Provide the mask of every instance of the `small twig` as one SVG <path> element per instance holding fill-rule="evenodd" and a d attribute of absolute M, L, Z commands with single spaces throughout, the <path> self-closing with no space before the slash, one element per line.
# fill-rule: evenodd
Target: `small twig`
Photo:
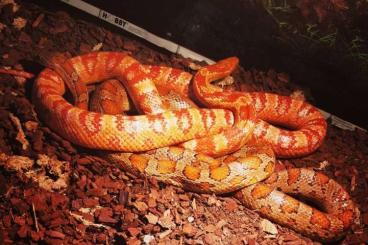
<path fill-rule="evenodd" d="M 36 215 L 34 203 L 32 201 L 32 208 L 33 216 L 35 224 L 36 231 L 39 232 L 39 229 L 37 217 Z"/>
<path fill-rule="evenodd" d="M 4 74 L 8 74 L 16 76 L 23 77 L 29 79 L 33 78 L 34 76 L 34 74 L 23 71 L 11 69 L 6 69 L 0 68 L 0 73 Z"/>

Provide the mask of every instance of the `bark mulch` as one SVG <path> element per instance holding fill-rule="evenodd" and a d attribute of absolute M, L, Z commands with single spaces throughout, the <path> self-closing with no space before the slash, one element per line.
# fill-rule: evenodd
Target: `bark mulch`
<path fill-rule="evenodd" d="M 0 241 L 5 244 L 192 244 L 308 244 L 317 243 L 284 227 L 270 223 L 271 229 L 266 229 L 265 222 L 257 213 L 244 207 L 231 196 L 200 195 L 162 184 L 150 178 L 142 179 L 122 171 L 120 167 L 94 156 L 92 151 L 73 145 L 56 134 L 39 121 L 31 101 L 31 90 L 33 79 L 26 79 L 6 74 L 0 74 L 0 228 Z M 15 3 L 11 1 L 0 1 L 0 68 L 12 68 L 36 74 L 42 69 L 37 55 L 41 52 L 69 52 L 72 56 L 96 50 L 122 50 L 131 52 L 134 57 L 146 64 L 164 64 L 192 72 L 195 62 L 163 51 L 116 29 L 76 18 L 61 10 L 51 11 L 37 5 L 19 0 Z M 368 240 L 368 135 L 360 130 L 346 131 L 329 124 L 327 137 L 321 148 L 309 156 L 293 160 L 279 160 L 279 169 L 294 166 L 316 168 L 335 179 L 347 189 L 356 203 L 360 214 L 351 230 L 339 244 L 362 244 Z M 304 96 L 313 103 L 312 95 L 291 82 L 286 74 L 275 71 L 246 70 L 240 67 L 234 74 L 235 82 L 230 89 L 267 91 L 296 96 Z"/>

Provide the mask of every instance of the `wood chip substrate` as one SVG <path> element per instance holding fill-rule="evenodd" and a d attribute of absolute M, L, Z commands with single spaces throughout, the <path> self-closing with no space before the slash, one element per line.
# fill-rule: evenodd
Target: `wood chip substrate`
<path fill-rule="evenodd" d="M 73 56 L 97 50 L 114 51 L 128 51 L 143 64 L 163 64 L 195 73 L 197 67 L 204 64 L 169 53 L 107 24 L 99 22 L 90 17 L 80 18 L 75 13 L 68 13 L 60 2 L 54 10 L 25 1 L 0 1 L 0 69 L 13 69 L 23 72 L 15 74 L 0 73 L 0 243 L 5 244 L 224 244 L 319 244 L 289 229 L 273 223 L 259 216 L 256 211 L 246 208 L 230 195 L 205 195 L 188 192 L 158 182 L 150 178 L 143 179 L 125 172 L 121 168 L 96 156 L 93 151 L 73 145 L 50 130 L 38 118 L 31 100 L 31 90 L 35 77 L 43 68 L 38 55 L 42 52 L 68 52 Z M 357 205 L 359 216 L 345 238 L 336 244 L 362 244 L 368 240 L 368 134 L 358 129 L 354 131 L 343 130 L 329 123 L 328 133 L 322 146 L 315 153 L 303 158 L 278 160 L 277 170 L 296 166 L 316 169 L 333 178 L 346 188 Z M 226 89 L 249 91 L 268 91 L 307 100 L 313 104 L 313 95 L 305 88 L 299 87 L 282 71 L 269 70 L 263 71 L 238 67 L 229 86 L 225 84 Z"/>

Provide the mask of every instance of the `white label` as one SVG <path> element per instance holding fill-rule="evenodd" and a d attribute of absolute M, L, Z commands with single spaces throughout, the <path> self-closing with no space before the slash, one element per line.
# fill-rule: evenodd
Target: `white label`
<path fill-rule="evenodd" d="M 129 22 L 102 9 L 100 9 L 81 0 L 60 0 L 83 11 L 91 14 L 120 28 L 125 30 L 150 42 L 158 46 L 166 49 L 171 52 L 181 54 L 185 57 L 189 57 L 196 60 L 200 61 L 204 60 L 209 63 L 213 63 L 213 61 L 196 53 L 195 52 L 180 46 L 174 42 L 164 39 L 149 32 L 144 29 Z"/>
<path fill-rule="evenodd" d="M 106 21 L 112 24 L 120 27 L 124 29 L 128 22 L 124 20 L 123 19 L 109 13 L 103 10 L 101 10 L 98 17 L 101 19 Z"/>
<path fill-rule="evenodd" d="M 336 126 L 342 129 L 347 130 L 354 131 L 355 129 L 359 129 L 365 131 L 366 133 L 366 130 L 356 125 L 346 121 L 336 116 L 332 115 L 331 118 L 331 124 Z"/>

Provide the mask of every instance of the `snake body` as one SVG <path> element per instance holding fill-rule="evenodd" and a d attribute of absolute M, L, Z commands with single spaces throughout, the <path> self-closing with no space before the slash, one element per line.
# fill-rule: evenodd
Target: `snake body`
<path fill-rule="evenodd" d="M 347 192 L 335 181 L 315 171 L 304 169 L 291 169 L 274 173 L 275 154 L 280 157 L 295 157 L 309 154 L 320 146 L 326 133 L 326 123 L 319 111 L 308 103 L 283 96 L 267 93 L 226 92 L 216 86 L 210 85 L 212 81 L 229 75 L 237 65 L 238 59 L 229 58 L 199 70 L 193 78 L 189 73 L 167 67 L 141 65 L 138 61 L 125 53 L 113 52 L 95 52 L 66 60 L 57 66 L 62 70 L 57 71 L 47 68 L 40 74 L 35 83 L 33 93 L 34 102 L 40 115 L 48 126 L 65 138 L 78 145 L 101 150 L 104 157 L 123 166 L 126 170 L 144 175 L 153 176 L 164 182 L 176 185 L 191 191 L 210 193 L 223 193 L 236 191 L 235 196 L 246 205 L 259 211 L 267 217 L 316 239 L 328 241 L 340 238 L 350 226 L 354 217 L 354 205 Z M 136 107 L 143 115 L 135 116 L 102 114 L 85 110 L 84 98 L 77 108 L 69 103 L 62 97 L 66 89 L 64 82 L 86 85 L 98 81 L 115 78 L 123 83 Z M 275 190 L 279 188 L 286 193 L 299 194 L 314 199 L 323 200 L 324 212 L 318 210 Z M 110 108 L 109 100 L 116 91 L 101 92 L 104 105 Z M 201 109 L 189 99 L 194 96 L 200 104 L 212 109 Z M 285 126 L 294 130 L 279 129 L 274 124 Z M 105 90 L 116 89 L 116 85 L 107 85 Z"/>
<path fill-rule="evenodd" d="M 232 123 L 232 116 L 230 111 L 215 109 L 200 109 L 194 108 L 172 111 L 164 111 L 156 114 L 132 116 L 116 115 L 104 115 L 87 111 L 74 106 L 67 102 L 62 96 L 65 92 L 65 83 L 58 73 L 50 69 L 45 69 L 39 76 L 36 83 L 33 97 L 36 108 L 40 109 L 40 115 L 49 126 L 65 138 L 74 143 L 88 148 L 131 152 L 144 151 L 179 143 L 192 139 L 218 133 Z M 159 96 L 151 78 L 145 76 L 144 68 L 138 61 L 123 53 L 114 53 L 98 52 L 72 58 L 64 63 L 64 69 L 71 74 L 72 78 L 81 83 L 87 84 L 106 79 L 116 77 L 123 81 L 129 81 L 126 85 L 130 94 L 135 94 L 135 101 L 143 102 L 141 108 L 151 110 L 161 106 L 159 101 L 153 101 Z M 201 120 L 205 118 L 210 118 L 210 120 Z M 152 103 L 148 102 L 152 97 Z"/>

